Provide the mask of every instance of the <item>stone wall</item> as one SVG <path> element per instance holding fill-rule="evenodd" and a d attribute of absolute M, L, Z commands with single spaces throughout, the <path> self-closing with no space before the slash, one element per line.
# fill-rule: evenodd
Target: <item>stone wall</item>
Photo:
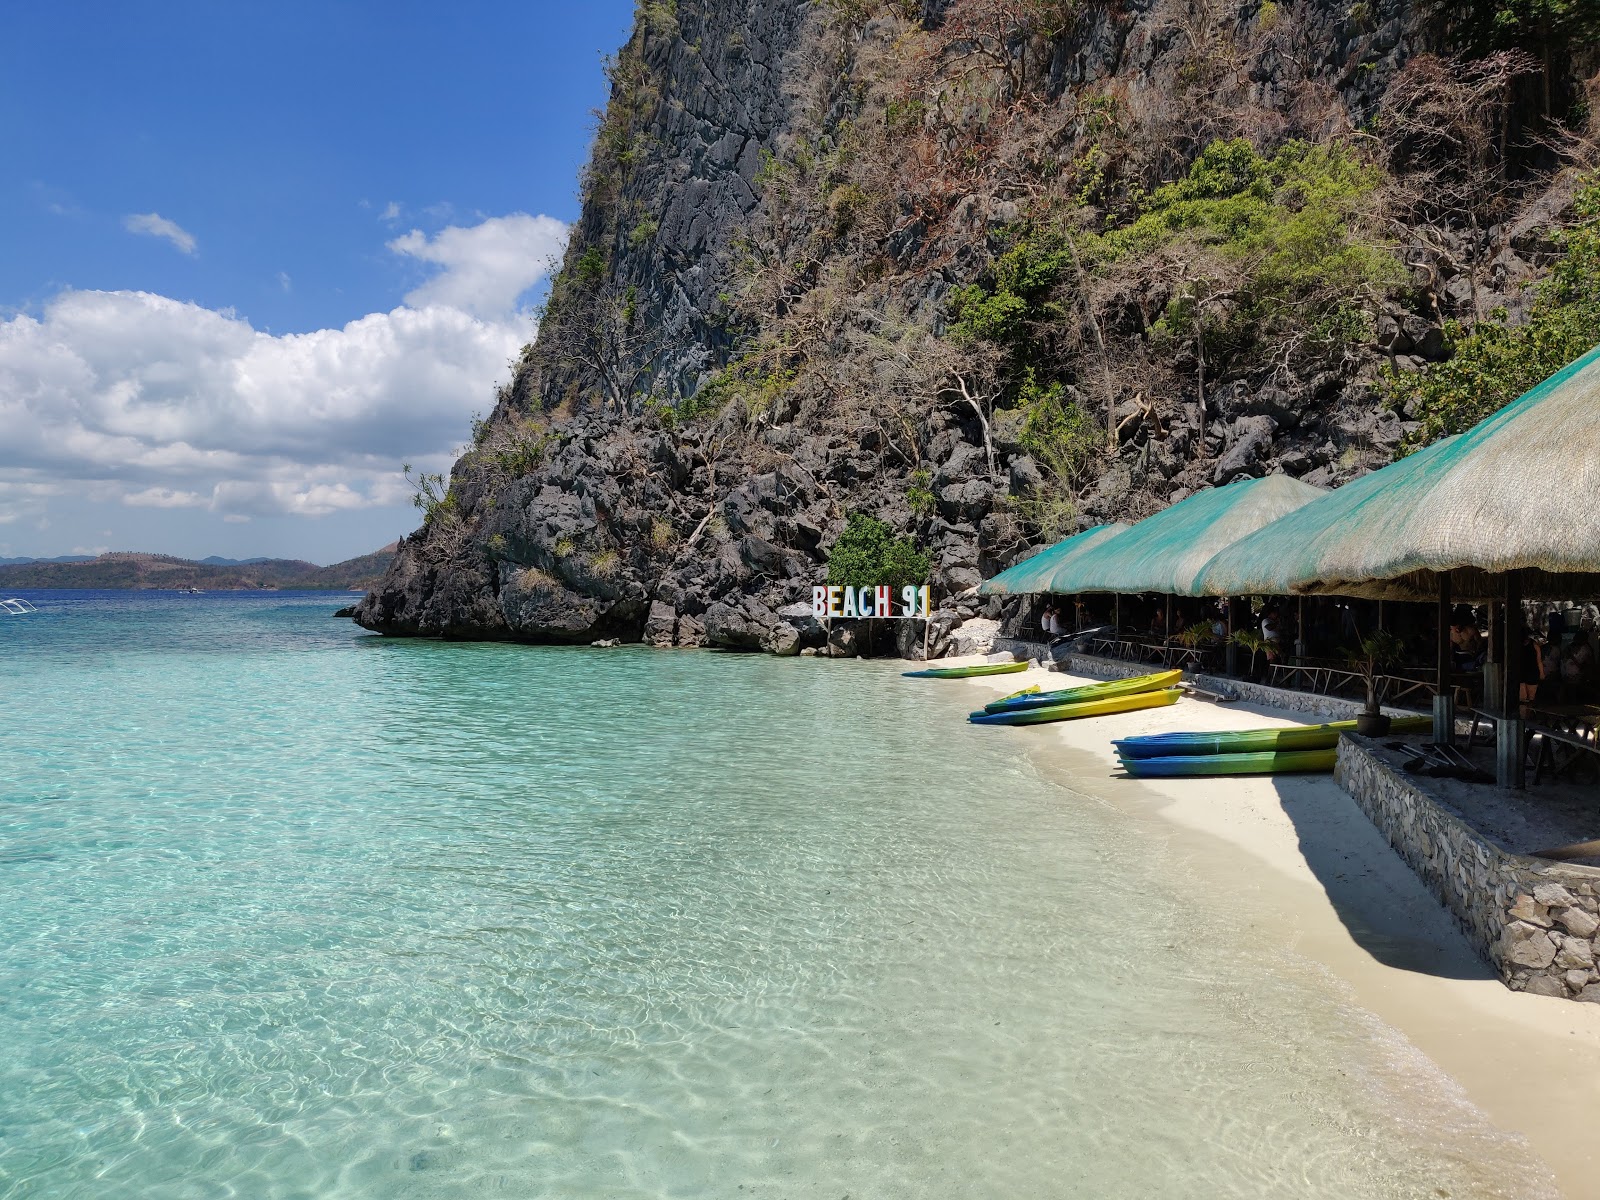
<path fill-rule="evenodd" d="M 1552 862 L 1512 853 L 1493 843 L 1425 791 L 1426 781 L 1400 774 L 1372 753 L 1366 740 L 1345 735 L 1339 746 L 1335 777 L 1454 918 L 1475 949 L 1513 990 L 1600 1003 L 1600 972 L 1595 969 L 1600 946 L 1600 869 Z"/>

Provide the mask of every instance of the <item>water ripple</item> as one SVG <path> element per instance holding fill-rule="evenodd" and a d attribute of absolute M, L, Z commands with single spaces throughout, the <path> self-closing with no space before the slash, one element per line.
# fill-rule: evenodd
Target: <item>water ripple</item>
<path fill-rule="evenodd" d="M 27 698 L 0 743 L 0 1197 L 458 1197 L 1400 1196 L 1540 1194 L 1522 1149 L 1446 1108 L 1394 1117 L 1349 1067 L 1393 1052 L 1303 964 L 1265 960 L 1227 912 L 1209 912 L 1182 868 L 1093 801 L 1047 783 L 961 719 L 965 690 L 907 683 L 889 667 L 730 656 L 382 641 L 329 619 L 327 597 L 58 595 L 0 629 L 5 691 Z M 1486 1147 L 1522 1175 L 1477 1167 Z"/>

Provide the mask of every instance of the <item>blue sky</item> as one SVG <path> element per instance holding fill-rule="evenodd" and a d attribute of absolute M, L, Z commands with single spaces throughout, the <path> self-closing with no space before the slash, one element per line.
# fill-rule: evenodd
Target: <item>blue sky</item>
<path fill-rule="evenodd" d="M 198 4 L 5 5 L 0 19 L 0 228 L 0 556 L 134 548 L 185 554 L 278 554 L 327 561 L 371 550 L 416 524 L 394 473 L 401 459 L 440 467 L 534 328 L 529 311 L 576 208 L 577 177 L 605 91 L 600 59 L 625 39 L 633 5 L 621 0 L 575 4 Z"/>

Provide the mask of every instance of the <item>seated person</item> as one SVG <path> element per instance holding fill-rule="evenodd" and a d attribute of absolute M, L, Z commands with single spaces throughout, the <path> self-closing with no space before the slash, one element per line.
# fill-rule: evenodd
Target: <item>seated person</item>
<path fill-rule="evenodd" d="M 1270 606 L 1264 611 L 1260 626 L 1261 634 L 1266 643 L 1266 656 L 1269 662 L 1278 662 L 1281 657 L 1282 630 L 1277 606 Z"/>
<path fill-rule="evenodd" d="M 1562 677 L 1564 696 L 1568 703 L 1587 703 L 1592 699 L 1596 677 L 1596 663 L 1595 654 L 1587 631 L 1581 628 L 1573 635 L 1571 644 L 1562 659 Z"/>
<path fill-rule="evenodd" d="M 1453 661 L 1457 670 L 1472 671 L 1481 668 L 1485 655 L 1485 645 L 1484 640 L 1469 610 L 1458 609 L 1452 621 L 1449 637 L 1451 644 Z"/>

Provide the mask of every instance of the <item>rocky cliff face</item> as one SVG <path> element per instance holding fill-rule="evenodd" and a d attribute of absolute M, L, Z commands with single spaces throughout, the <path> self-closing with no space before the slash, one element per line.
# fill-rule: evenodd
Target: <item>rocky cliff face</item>
<path fill-rule="evenodd" d="M 920 6 L 864 0 L 683 0 L 642 5 L 633 36 L 612 65 L 613 92 L 584 182 L 584 207 L 543 322 L 493 413 L 356 619 L 388 634 L 579 641 L 603 638 L 795 652 L 821 632 L 781 610 L 806 598 L 850 512 L 871 512 L 930 552 L 943 632 L 966 617 L 1012 618 L 1016 609 L 970 594 L 980 578 L 1078 526 L 1145 515 L 1195 489 L 1276 470 L 1334 484 L 1390 459 L 1417 415 L 1382 404 L 1378 376 L 1448 356 L 1448 324 L 1519 306 L 1570 196 L 1523 134 L 1539 107 L 1576 92 L 1570 60 L 1543 69 L 1504 57 L 1438 65 L 1455 35 L 1405 1 L 1206 4 L 1173 1 L 927 0 Z M 1285 245 L 1272 226 L 1299 223 L 1316 247 Z M 1429 88 L 1428 69 L 1455 88 Z"/>

